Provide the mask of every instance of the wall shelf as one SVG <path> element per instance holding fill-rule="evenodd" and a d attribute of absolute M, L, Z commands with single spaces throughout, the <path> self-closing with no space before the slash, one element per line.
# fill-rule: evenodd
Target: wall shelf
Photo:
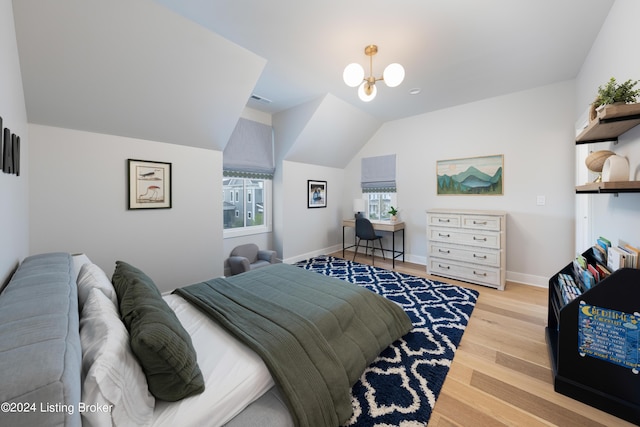
<path fill-rule="evenodd" d="M 590 122 L 588 126 L 576 137 L 576 144 L 581 144 L 610 141 L 617 141 L 617 137 L 640 124 L 640 104 L 610 105 L 606 106 L 599 114 L 598 118 Z"/>
<path fill-rule="evenodd" d="M 640 124 L 640 103 L 633 104 L 608 105 L 599 113 L 597 118 L 591 121 L 587 127 L 576 137 L 576 144 L 581 144 L 605 142 L 610 141 L 617 142 L 620 135 Z M 640 192 L 640 181 L 619 181 L 615 182 L 604 182 L 590 183 L 576 186 L 576 194 L 603 193 L 614 194 Z"/>
<path fill-rule="evenodd" d="M 576 186 L 576 193 L 580 194 L 589 193 L 613 193 L 636 192 L 640 192 L 640 181 L 612 181 L 608 182 L 597 182 Z"/>

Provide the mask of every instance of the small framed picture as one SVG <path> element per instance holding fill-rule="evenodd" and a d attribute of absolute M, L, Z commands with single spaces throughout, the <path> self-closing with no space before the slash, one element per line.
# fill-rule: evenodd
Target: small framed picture
<path fill-rule="evenodd" d="M 172 205 L 171 200 L 172 197 L 171 190 L 172 179 L 171 174 L 171 163 L 128 159 L 128 209 L 162 209 L 171 208 Z"/>
<path fill-rule="evenodd" d="M 308 208 L 323 208 L 327 206 L 327 182 L 325 181 L 308 180 L 307 192 L 308 192 L 307 200 Z"/>

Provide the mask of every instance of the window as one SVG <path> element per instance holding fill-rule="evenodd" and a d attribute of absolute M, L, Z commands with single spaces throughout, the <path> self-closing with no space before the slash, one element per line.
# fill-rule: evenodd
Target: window
<path fill-rule="evenodd" d="M 250 234 L 268 231 L 269 223 L 265 214 L 265 208 L 271 205 L 270 196 L 271 180 L 265 179 L 255 179 L 245 178 L 225 177 L 223 180 L 223 219 L 225 236 L 232 236 L 246 234 Z"/>
<path fill-rule="evenodd" d="M 367 203 L 368 208 L 367 213 L 367 217 L 372 220 L 390 220 L 390 216 L 389 211 L 391 206 L 395 204 L 396 193 L 386 192 L 381 193 L 364 193 L 363 196 Z"/>
<path fill-rule="evenodd" d="M 366 212 L 367 217 L 372 220 L 390 220 L 389 207 L 396 205 L 396 154 L 361 158 L 361 182 L 363 198 L 368 206 Z"/>
<path fill-rule="evenodd" d="M 223 214 L 224 238 L 230 237 L 269 232 L 271 231 L 271 197 L 272 181 L 275 170 L 275 165 L 273 139 L 273 130 L 271 126 L 240 117 L 223 153 Z M 227 192 L 232 196 L 227 203 Z"/>

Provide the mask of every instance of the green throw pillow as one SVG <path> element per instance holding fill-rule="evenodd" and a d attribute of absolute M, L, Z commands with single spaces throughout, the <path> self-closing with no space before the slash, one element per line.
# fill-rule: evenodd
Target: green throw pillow
<path fill-rule="evenodd" d="M 175 314 L 163 299 L 154 282 L 140 270 L 122 261 L 117 261 L 112 280 L 118 299 L 121 317 L 130 334 L 131 349 L 138 359 L 146 376 L 150 392 L 158 399 L 169 401 L 176 401 L 195 394 L 201 393 L 204 389 L 204 380 L 197 362 L 197 356 L 192 344 L 191 338 L 179 321 Z"/>

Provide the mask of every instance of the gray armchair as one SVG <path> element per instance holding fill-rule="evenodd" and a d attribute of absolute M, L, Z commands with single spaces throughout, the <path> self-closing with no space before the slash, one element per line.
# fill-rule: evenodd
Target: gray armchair
<path fill-rule="evenodd" d="M 276 259 L 276 252 L 272 250 L 260 250 L 256 244 L 250 243 L 238 246 L 231 251 L 228 261 L 231 275 L 235 275 L 247 271 L 266 266 L 275 263 Z"/>

